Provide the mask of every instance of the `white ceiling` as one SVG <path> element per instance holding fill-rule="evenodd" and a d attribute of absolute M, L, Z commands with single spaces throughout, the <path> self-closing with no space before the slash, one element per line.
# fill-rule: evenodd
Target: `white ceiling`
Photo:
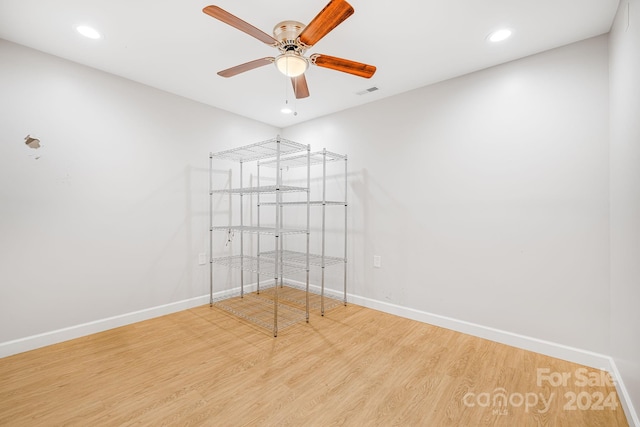
<path fill-rule="evenodd" d="M 0 37 L 5 39 L 279 127 L 283 127 L 563 45 L 608 32 L 619 0 L 396 0 L 349 0 L 356 12 L 309 50 L 306 54 L 321 53 L 375 65 L 378 72 L 369 80 L 312 65 L 306 75 L 311 97 L 294 101 L 290 81 L 270 65 L 230 78 L 219 77 L 215 72 L 255 59 L 277 55 L 277 50 L 203 13 L 203 6 L 215 4 L 269 34 L 277 23 L 284 20 L 296 20 L 307 24 L 329 0 L 294 1 L 236 0 L 0 0 Z M 485 39 L 491 31 L 506 26 L 514 30 L 513 36 L 505 42 L 491 44 Z M 85 39 L 74 30 L 80 24 L 92 25 L 105 36 L 100 40 Z M 280 110 L 287 98 L 297 109 L 297 116 L 281 114 Z M 373 86 L 380 90 L 362 95 L 355 94 Z"/>

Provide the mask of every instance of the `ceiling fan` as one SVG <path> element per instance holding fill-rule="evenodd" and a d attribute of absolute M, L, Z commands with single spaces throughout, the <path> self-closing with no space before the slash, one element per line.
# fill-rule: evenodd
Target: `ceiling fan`
<path fill-rule="evenodd" d="M 279 50 L 279 56 L 261 58 L 220 71 L 217 74 L 223 77 L 230 77 L 274 62 L 279 71 L 291 78 L 296 98 L 305 98 L 309 96 L 309 91 L 304 73 L 310 64 L 343 72 L 369 79 L 377 71 L 375 66 L 327 55 L 314 53 L 308 57 L 304 56 L 305 51 L 314 45 L 327 34 L 354 13 L 353 7 L 344 0 L 331 0 L 315 17 L 308 25 L 295 21 L 284 21 L 277 24 L 273 30 L 273 37 L 217 6 L 211 5 L 204 8 L 203 12 Z"/>

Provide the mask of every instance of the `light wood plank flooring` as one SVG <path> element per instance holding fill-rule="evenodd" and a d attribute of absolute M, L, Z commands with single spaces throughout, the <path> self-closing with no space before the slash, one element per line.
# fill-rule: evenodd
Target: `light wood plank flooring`
<path fill-rule="evenodd" d="M 0 426 L 127 426 L 131 425 L 250 426 L 553 426 L 628 426 L 614 387 L 606 384 L 597 370 L 354 305 L 337 307 L 321 317 L 313 312 L 309 324 L 300 323 L 281 331 L 277 339 L 268 331 L 208 305 L 5 358 L 0 359 Z"/>

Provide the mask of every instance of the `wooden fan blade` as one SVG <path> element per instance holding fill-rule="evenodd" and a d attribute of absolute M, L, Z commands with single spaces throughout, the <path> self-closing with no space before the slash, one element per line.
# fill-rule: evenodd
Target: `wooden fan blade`
<path fill-rule="evenodd" d="M 301 42 L 308 46 L 312 46 L 342 22 L 354 13 L 353 7 L 344 0 L 331 0 L 317 16 L 304 28 L 299 37 Z"/>
<path fill-rule="evenodd" d="M 217 6 L 211 5 L 205 7 L 203 10 L 204 13 L 225 23 L 236 28 L 241 31 L 269 45 L 276 45 L 278 41 L 266 33 Z"/>
<path fill-rule="evenodd" d="M 312 63 L 318 66 L 335 70 L 347 73 L 366 78 L 372 77 L 376 71 L 376 67 L 374 66 L 349 60 L 321 54 L 315 54 L 310 57 Z"/>
<path fill-rule="evenodd" d="M 296 77 L 292 77 L 291 79 L 295 94 L 296 99 L 300 99 L 305 98 L 309 96 L 309 91 L 306 79 L 304 73 Z"/>
<path fill-rule="evenodd" d="M 269 64 L 273 63 L 274 59 L 273 57 L 266 57 L 252 61 L 218 72 L 217 74 L 223 77 L 231 77 L 244 72 L 263 66 Z"/>

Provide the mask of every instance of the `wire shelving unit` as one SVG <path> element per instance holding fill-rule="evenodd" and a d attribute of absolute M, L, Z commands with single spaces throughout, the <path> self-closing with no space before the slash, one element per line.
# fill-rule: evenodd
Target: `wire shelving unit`
<path fill-rule="evenodd" d="M 347 198 L 347 156 L 324 150 L 307 154 L 294 154 L 283 157 L 278 160 L 272 159 L 258 162 L 258 185 L 260 180 L 260 167 L 276 168 L 279 172 L 277 176 L 281 177 L 284 170 L 306 167 L 308 169 L 312 166 L 322 166 L 322 186 L 321 197 L 316 199 L 309 198 L 305 201 L 291 201 L 277 203 L 277 210 L 287 206 L 306 205 L 308 210 L 310 206 L 322 206 L 321 243 L 321 254 L 310 254 L 307 246 L 307 252 L 282 250 L 278 253 L 271 251 L 259 252 L 258 256 L 263 259 L 282 259 L 284 263 L 319 267 L 321 271 L 320 300 L 320 310 L 323 317 L 325 313 L 325 268 L 329 266 L 343 264 L 343 304 L 347 305 L 347 211 L 348 207 Z M 342 257 L 326 255 L 326 222 L 327 206 L 336 206 L 344 208 L 344 253 Z M 327 200 L 327 163 L 344 161 L 344 200 Z M 259 202 L 258 206 L 275 206 L 276 202 Z M 281 286 L 286 274 L 280 274 Z M 280 214 L 280 220 L 284 216 Z M 307 273 L 307 284 L 309 279 Z"/>
<path fill-rule="evenodd" d="M 310 147 L 278 136 L 272 139 L 232 149 L 210 154 L 209 171 L 210 230 L 209 236 L 210 270 L 210 304 L 219 303 L 228 311 L 264 327 L 272 326 L 274 336 L 278 335 L 278 329 L 294 323 L 300 313 L 309 321 L 309 212 L 310 166 L 311 162 Z M 282 280 L 283 275 L 302 271 L 306 272 L 306 298 L 305 311 L 298 310 L 293 307 L 280 304 L 278 300 L 278 285 Z M 305 228 L 284 228 L 280 207 L 283 203 L 283 193 L 306 193 L 307 217 Z M 223 297 L 214 298 L 214 263 L 240 270 L 240 285 L 238 295 L 223 292 Z M 213 160 L 227 160 L 239 162 L 239 188 L 231 188 L 213 189 Z M 239 223 L 214 226 L 214 195 L 226 195 L 239 198 Z M 245 277 L 244 272 L 256 273 L 259 290 L 260 274 L 274 274 L 272 300 L 256 298 L 251 294 L 244 295 Z M 295 156 L 300 167 L 307 163 L 306 186 L 291 186 L 283 185 L 280 163 L 284 160 L 284 156 Z M 214 232 L 224 232 L 230 235 L 239 233 L 240 253 L 236 255 L 217 257 L 213 257 Z M 306 255 L 293 261 L 287 260 L 283 257 L 283 235 L 306 234 Z M 260 224 L 260 196 L 271 193 L 275 219 L 273 226 L 265 226 Z M 258 212 L 255 225 L 245 224 L 243 195 L 256 195 L 258 202 Z M 275 166 L 275 185 L 259 186 L 259 165 L 261 161 L 268 161 Z M 255 162 L 258 172 L 258 186 L 243 187 L 243 179 L 245 164 Z M 270 251 L 274 256 L 260 257 L 260 235 L 273 235 L 274 244 Z M 245 254 L 244 235 L 257 234 L 257 251 L 255 255 Z M 265 310 L 273 309 L 273 323 L 265 321 Z M 253 301 L 250 305 L 242 303 L 246 296 Z"/>

